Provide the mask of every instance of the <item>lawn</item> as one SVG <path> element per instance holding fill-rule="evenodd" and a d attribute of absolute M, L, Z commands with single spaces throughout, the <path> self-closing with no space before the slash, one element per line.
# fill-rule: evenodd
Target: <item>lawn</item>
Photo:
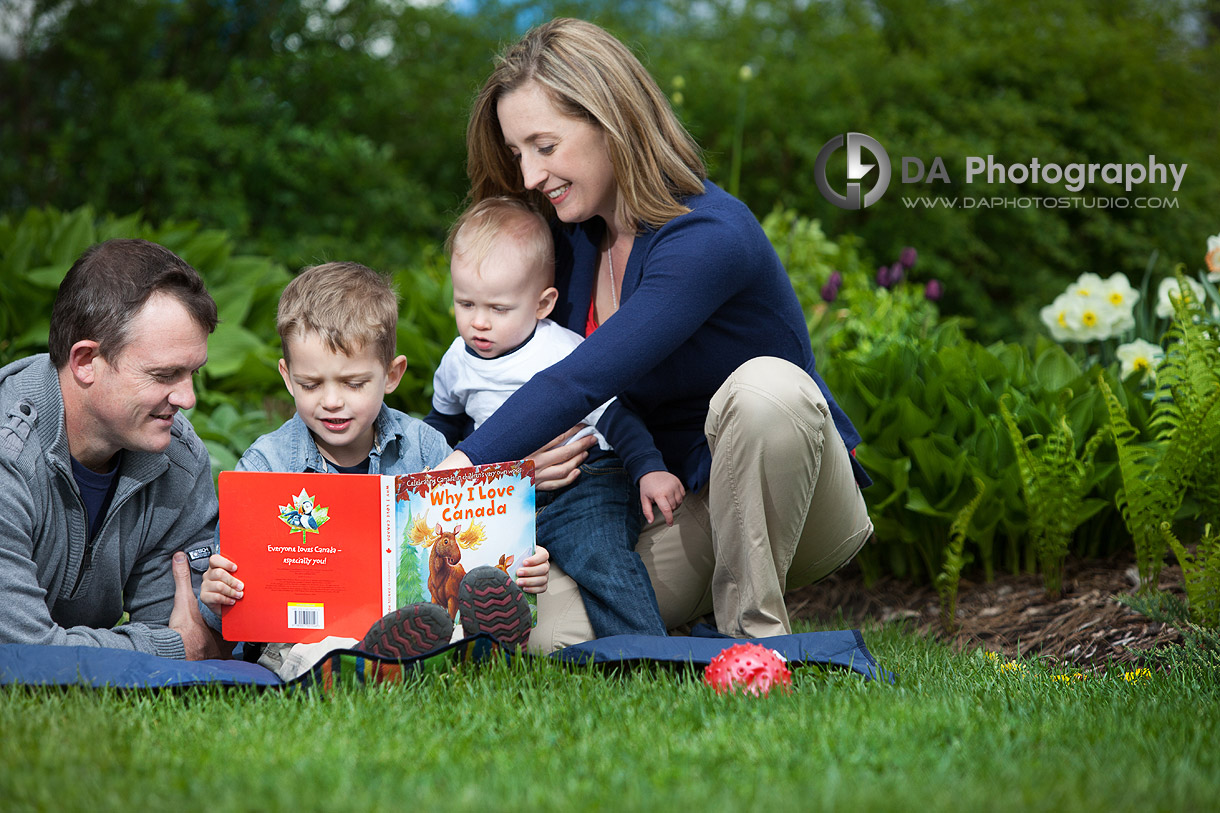
<path fill-rule="evenodd" d="M 541 661 L 496 664 L 371 690 L 297 696 L 208 689 L 167 692 L 8 689 L 0 693 L 0 797 L 6 810 L 306 810 L 464 809 L 893 810 L 1183 810 L 1216 809 L 1220 795 L 1220 678 L 1211 667 L 1185 665 L 1138 676 L 1117 668 L 1080 679 L 1047 670 L 1034 661 L 1003 662 L 976 651 L 961 654 L 893 625 L 867 629 L 865 639 L 883 666 L 899 674 L 896 683 L 866 683 L 852 673 L 799 668 L 791 695 L 717 697 L 691 671 L 641 669 L 623 675 Z"/>

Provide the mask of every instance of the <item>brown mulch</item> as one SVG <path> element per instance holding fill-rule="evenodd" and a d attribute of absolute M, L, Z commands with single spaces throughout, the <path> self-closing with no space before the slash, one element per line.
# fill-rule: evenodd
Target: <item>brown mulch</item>
<path fill-rule="evenodd" d="M 852 564 L 818 584 L 793 591 L 786 597 L 791 618 L 856 626 L 906 620 L 917 630 L 950 641 L 956 648 L 983 648 L 1010 656 L 1039 656 L 1057 664 L 1099 668 L 1110 662 L 1139 662 L 1143 650 L 1183 640 L 1175 628 L 1149 619 L 1115 601 L 1115 594 L 1134 593 L 1138 578 L 1130 556 L 1115 559 L 1070 561 L 1065 566 L 1062 594 L 1056 599 L 1047 598 L 1040 576 L 999 574 L 989 584 L 960 579 L 956 618 L 959 628 L 953 636 L 946 633 L 941 623 L 939 600 L 934 587 L 883 577 L 866 588 L 859 569 Z M 1183 598 L 1180 567 L 1166 564 L 1160 579 L 1160 587 Z"/>

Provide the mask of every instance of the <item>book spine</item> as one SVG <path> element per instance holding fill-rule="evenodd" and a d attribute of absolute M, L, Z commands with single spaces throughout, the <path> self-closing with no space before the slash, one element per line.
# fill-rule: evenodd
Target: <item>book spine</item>
<path fill-rule="evenodd" d="M 382 574 L 382 615 L 397 609 L 397 572 L 400 540 L 396 539 L 396 517 L 395 476 L 383 475 L 381 479 L 381 509 L 382 531 L 381 548 Z"/>

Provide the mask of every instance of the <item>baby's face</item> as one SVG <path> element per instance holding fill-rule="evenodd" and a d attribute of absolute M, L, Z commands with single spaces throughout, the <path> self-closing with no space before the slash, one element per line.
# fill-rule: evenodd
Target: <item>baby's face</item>
<path fill-rule="evenodd" d="M 546 292 L 552 292 L 517 251 L 492 251 L 478 269 L 460 254 L 455 254 L 451 263 L 455 317 L 459 333 L 466 345 L 483 358 L 495 358 L 517 347 L 529 338 L 539 320 L 549 314 L 555 299 Z"/>
<path fill-rule="evenodd" d="M 295 401 L 297 412 L 311 432 L 322 454 L 333 463 L 344 466 L 357 465 L 368 455 L 374 443 L 374 424 L 386 394 L 396 388 L 406 361 L 399 356 L 388 370 L 372 347 L 363 347 L 349 355 L 332 351 L 317 334 L 307 333 L 288 339 L 287 356 L 292 361 L 280 360 L 280 372 Z"/>

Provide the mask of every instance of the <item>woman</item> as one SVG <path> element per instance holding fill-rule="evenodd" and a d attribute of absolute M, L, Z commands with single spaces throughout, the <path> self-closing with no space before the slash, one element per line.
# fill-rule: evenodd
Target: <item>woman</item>
<path fill-rule="evenodd" d="M 684 481 L 688 493 L 669 526 L 659 517 L 645 527 L 637 548 L 648 569 L 665 622 L 671 629 L 713 611 L 719 630 L 736 637 L 759 637 L 790 632 L 783 592 L 824 577 L 851 559 L 873 531 L 858 487 L 869 482 L 848 451 L 860 438 L 815 371 L 805 320 L 785 271 L 754 216 L 745 206 L 709 182 L 698 147 L 673 114 L 663 93 L 632 53 L 605 30 L 584 21 L 559 18 L 532 30 L 502 56 L 474 104 L 466 138 L 473 203 L 494 195 L 519 195 L 555 216 L 557 306 L 551 318 L 589 337 L 570 356 L 530 380 L 443 465 L 463 465 L 523 457 L 615 394 L 645 420 L 668 469 Z M 539 623 L 530 646 L 545 651 L 592 637 L 576 586 L 553 566 L 549 590 L 539 597 Z"/>

